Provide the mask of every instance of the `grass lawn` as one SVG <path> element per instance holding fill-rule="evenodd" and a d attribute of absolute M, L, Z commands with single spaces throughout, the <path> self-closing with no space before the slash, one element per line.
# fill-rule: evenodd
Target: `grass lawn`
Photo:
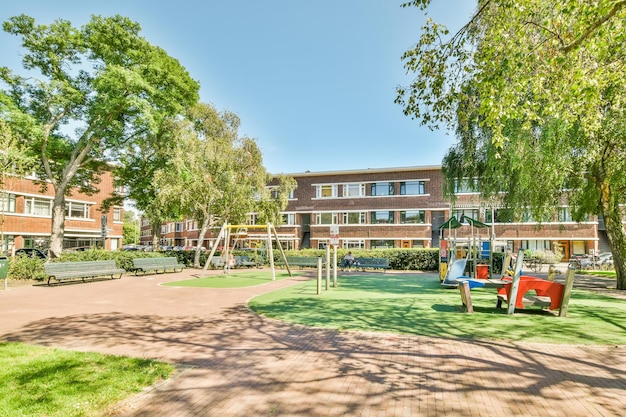
<path fill-rule="evenodd" d="M 159 380 L 167 378 L 175 370 L 171 365 L 150 360 L 89 353 L 74 352 L 51 348 L 14 343 L 0 343 L 0 416 L 88 417 L 100 416 L 115 404 Z"/>
<path fill-rule="evenodd" d="M 230 274 L 223 274 L 187 280 L 167 283 L 162 285 L 169 286 L 199 287 L 210 288 L 232 288 L 247 287 L 264 284 L 272 281 L 271 271 L 249 271 L 241 272 L 237 271 Z M 276 280 L 289 278 L 288 272 L 276 271 Z M 302 275 L 296 272 L 292 275 Z"/>
<path fill-rule="evenodd" d="M 250 307 L 261 314 L 293 323 L 346 330 L 355 330 L 400 333 L 452 338 L 489 339 L 551 343 L 626 345 L 626 303 L 622 300 L 587 291 L 573 290 L 569 306 L 568 317 L 560 318 L 553 313 L 534 308 L 519 312 L 512 316 L 506 315 L 506 309 L 496 309 L 496 292 L 492 289 L 472 289 L 472 298 L 475 314 L 461 313 L 459 290 L 441 288 L 438 277 L 433 275 L 356 274 L 341 277 L 339 286 L 316 296 L 316 281 L 312 280 L 256 297 L 249 302 Z"/>

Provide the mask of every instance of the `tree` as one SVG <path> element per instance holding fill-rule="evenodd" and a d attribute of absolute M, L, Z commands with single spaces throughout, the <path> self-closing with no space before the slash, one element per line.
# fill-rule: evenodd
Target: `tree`
<path fill-rule="evenodd" d="M 160 205 L 166 207 L 178 207 L 179 216 L 198 221 L 200 229 L 194 262 L 194 266 L 199 267 L 200 247 L 209 229 L 221 225 L 225 222 L 244 222 L 247 214 L 253 209 L 255 198 L 263 194 L 268 177 L 262 163 L 262 155 L 254 140 L 238 136 L 239 119 L 235 114 L 228 112 L 218 112 L 212 105 L 200 103 L 190 109 L 186 119 L 177 121 L 176 141 L 167 165 L 155 172 L 153 184 L 158 191 L 158 200 Z"/>
<path fill-rule="evenodd" d="M 176 128 L 177 124 L 173 118 L 166 118 L 161 123 L 157 131 L 138 138 L 129 146 L 119 153 L 119 161 L 114 170 L 117 185 L 123 185 L 125 190 L 125 196 L 117 195 L 113 196 L 106 201 L 106 205 L 121 205 L 125 199 L 133 200 L 135 206 L 149 222 L 152 230 L 152 245 L 157 251 L 160 246 L 161 240 L 161 225 L 169 219 L 178 217 L 177 206 L 160 201 L 158 197 L 159 192 L 153 181 L 156 171 L 164 169 L 168 165 L 172 153 L 178 141 Z"/>
<path fill-rule="evenodd" d="M 616 267 L 618 289 L 626 289 L 626 243 L 620 206 L 626 194 L 624 157 L 626 153 L 624 121 L 626 93 L 626 1 L 606 0 L 583 2 L 576 0 L 519 0 L 514 2 L 490 0 L 479 0 L 476 12 L 462 29 L 451 37 L 444 26 L 428 20 L 418 44 L 403 55 L 406 70 L 416 75 L 415 81 L 406 87 L 399 87 L 396 102 L 404 106 L 404 113 L 433 128 L 447 126 L 456 130 L 460 142 L 444 158 L 444 168 L 449 190 L 453 181 L 475 176 L 479 178 L 479 189 L 485 198 L 494 198 L 517 211 L 530 207 L 539 219 L 564 200 L 574 209 L 574 220 L 581 220 L 590 214 L 603 216 Z M 419 0 L 404 4 L 427 8 L 430 0 Z"/>
<path fill-rule="evenodd" d="M 0 117 L 0 252 L 6 249 L 7 245 L 5 241 L 5 213 L 9 206 L 9 197 L 6 191 L 9 188 L 7 183 L 12 179 L 18 179 L 22 177 L 33 169 L 35 165 L 35 158 L 27 153 L 27 151 L 10 129 L 8 125 Z"/>
<path fill-rule="evenodd" d="M 74 187 L 86 193 L 95 192 L 100 171 L 107 168 L 106 163 L 115 159 L 117 152 L 140 138 L 156 131 L 165 118 L 182 112 L 185 107 L 197 101 L 199 87 L 177 60 L 167 55 L 162 49 L 152 45 L 139 35 L 140 25 L 122 16 L 106 17 L 93 16 L 90 22 L 80 28 L 73 28 L 69 21 L 59 20 L 50 25 L 36 25 L 33 18 L 21 14 L 4 22 L 3 29 L 8 33 L 20 36 L 24 50 L 23 66 L 29 76 L 16 75 L 6 67 L 0 68 L 0 77 L 8 88 L 1 92 L 4 118 L 27 142 L 29 148 L 41 158 L 41 165 L 37 172 L 41 187 L 51 186 L 54 191 L 50 253 L 57 257 L 62 251 L 64 233 L 65 197 Z"/>
<path fill-rule="evenodd" d="M 141 234 L 139 220 L 133 211 L 126 210 L 124 211 L 123 228 L 123 245 L 134 244 L 138 244 Z"/>

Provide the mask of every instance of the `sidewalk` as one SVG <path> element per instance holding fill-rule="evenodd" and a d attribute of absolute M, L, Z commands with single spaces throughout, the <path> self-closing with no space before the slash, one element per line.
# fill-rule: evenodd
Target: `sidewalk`
<path fill-rule="evenodd" d="M 177 376 L 120 405 L 111 414 L 119 417 L 254 416 L 375 416 L 396 417 L 419 416 L 622 416 L 626 406 L 626 346 L 575 346 L 452 340 L 426 337 L 327 330 L 287 324 L 255 315 L 246 308 L 246 300 L 255 295 L 293 284 L 303 278 L 279 281 L 256 287 L 236 289 L 210 289 L 163 287 L 160 283 L 188 278 L 199 271 L 187 270 L 180 273 L 140 277 L 126 276 L 121 279 L 52 287 L 40 286 L 13 288 L 0 293 L 0 340 L 19 341 L 73 349 L 160 359 L 178 364 L 181 370 Z"/>

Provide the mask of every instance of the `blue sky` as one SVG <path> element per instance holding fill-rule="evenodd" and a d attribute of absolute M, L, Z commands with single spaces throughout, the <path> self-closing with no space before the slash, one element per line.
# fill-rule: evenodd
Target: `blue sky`
<path fill-rule="evenodd" d="M 412 78 L 405 74 L 400 55 L 417 41 L 424 16 L 417 8 L 400 8 L 401 0 L 177 0 L 21 0 L 4 3 L 0 13 L 0 21 L 22 13 L 35 17 L 37 23 L 47 24 L 58 18 L 70 20 L 76 27 L 86 23 L 92 15 L 124 15 L 142 24 L 142 35 L 180 61 L 201 85 L 201 100 L 238 114 L 242 121 L 240 134 L 256 139 L 263 152 L 265 166 L 271 173 L 289 173 L 440 164 L 445 151 L 455 139 L 441 131 L 431 131 L 403 114 L 401 106 L 394 104 L 396 86 L 409 83 Z M 475 6 L 474 0 L 433 0 L 430 16 L 454 30 L 467 21 Z M 21 68 L 17 38 L 0 31 L 0 65 L 17 70 Z"/>

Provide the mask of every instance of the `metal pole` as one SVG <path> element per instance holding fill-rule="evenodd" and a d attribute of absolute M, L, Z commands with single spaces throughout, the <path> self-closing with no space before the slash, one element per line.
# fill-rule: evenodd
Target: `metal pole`
<path fill-rule="evenodd" d="M 321 292 L 322 280 L 322 258 L 318 256 L 317 263 L 317 294 L 318 296 Z"/>
<path fill-rule="evenodd" d="M 327 245 L 326 248 L 326 290 L 329 290 L 330 282 L 330 245 Z"/>
<path fill-rule="evenodd" d="M 334 245 L 333 248 L 333 274 L 333 287 L 337 287 L 338 286 L 337 275 L 337 245 Z"/>

